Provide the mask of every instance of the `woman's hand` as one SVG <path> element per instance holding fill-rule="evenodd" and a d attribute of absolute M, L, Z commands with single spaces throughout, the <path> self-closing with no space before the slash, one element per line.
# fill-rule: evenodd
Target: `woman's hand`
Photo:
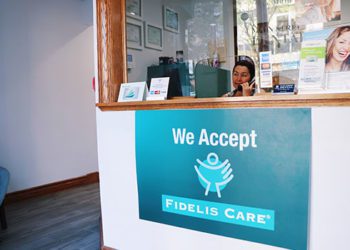
<path fill-rule="evenodd" d="M 246 82 L 241 84 L 242 88 L 242 96 L 251 96 L 253 92 L 254 88 L 254 83 L 252 84 L 248 84 L 250 83 Z"/>

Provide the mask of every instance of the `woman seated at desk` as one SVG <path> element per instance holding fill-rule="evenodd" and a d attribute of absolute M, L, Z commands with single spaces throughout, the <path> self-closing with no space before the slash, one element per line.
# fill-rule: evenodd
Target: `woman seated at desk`
<path fill-rule="evenodd" d="M 235 65 L 233 69 L 232 76 L 232 82 L 233 90 L 223 95 L 225 97 L 247 96 L 251 96 L 254 94 L 255 88 L 255 68 L 254 63 L 247 60 L 239 60 Z"/>

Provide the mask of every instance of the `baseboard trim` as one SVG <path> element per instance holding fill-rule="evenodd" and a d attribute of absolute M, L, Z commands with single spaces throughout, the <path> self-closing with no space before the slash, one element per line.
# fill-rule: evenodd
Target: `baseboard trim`
<path fill-rule="evenodd" d="M 102 246 L 101 250 L 116 250 L 116 249 L 105 246 Z"/>
<path fill-rule="evenodd" d="M 5 201 L 6 204 L 27 199 L 49 194 L 67 189 L 71 188 L 99 182 L 99 172 L 93 172 L 83 176 L 70 179 L 56 182 L 32 188 L 14 192 L 6 194 Z"/>

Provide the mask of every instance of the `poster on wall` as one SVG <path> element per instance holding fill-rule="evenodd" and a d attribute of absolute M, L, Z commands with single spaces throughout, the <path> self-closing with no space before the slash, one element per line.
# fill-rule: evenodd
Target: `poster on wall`
<path fill-rule="evenodd" d="M 299 26 L 304 27 L 310 24 L 321 23 L 327 23 L 341 20 L 341 0 L 295 0 L 296 16 L 296 24 Z"/>
<path fill-rule="evenodd" d="M 335 93 L 341 93 L 350 92 L 350 51 L 349 47 L 350 43 L 350 25 L 344 25 L 334 28 L 329 28 L 317 31 L 307 32 L 304 33 L 304 39 L 303 43 L 310 44 L 319 43 L 323 43 L 326 45 L 318 46 L 318 53 L 317 59 L 314 63 L 318 63 L 320 68 L 324 69 L 324 77 L 321 77 L 320 74 L 314 74 L 314 78 L 317 76 L 324 79 L 320 92 Z M 310 86 L 306 82 L 300 81 L 299 84 L 299 92 L 309 92 L 308 90 Z M 300 77 L 303 77 L 306 68 L 303 66 L 307 65 L 301 62 L 307 58 L 303 57 L 303 47 L 301 51 Z M 321 48 L 324 47 L 323 52 L 321 56 Z M 313 57 L 308 56 L 309 59 Z M 306 73 L 310 72 L 306 70 Z"/>
<path fill-rule="evenodd" d="M 311 133 L 311 109 L 214 109 L 208 110 L 136 111 L 136 158 L 139 212 L 140 219 L 218 235 L 292 249 L 307 249 L 308 235 L 308 221 Z M 278 122 L 279 126 L 274 126 Z"/>

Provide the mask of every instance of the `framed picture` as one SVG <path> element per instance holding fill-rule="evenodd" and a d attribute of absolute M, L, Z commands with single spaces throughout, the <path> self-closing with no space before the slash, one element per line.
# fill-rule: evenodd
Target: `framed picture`
<path fill-rule="evenodd" d="M 138 19 L 142 19 L 142 0 L 126 0 L 126 15 L 130 17 Z"/>
<path fill-rule="evenodd" d="M 179 32 L 179 17 L 178 12 L 166 6 L 163 6 L 163 23 L 164 29 L 177 33 Z"/>
<path fill-rule="evenodd" d="M 145 26 L 145 47 L 154 49 L 158 50 L 162 50 L 163 48 L 163 31 L 162 27 L 144 22 Z"/>
<path fill-rule="evenodd" d="M 143 26 L 142 21 L 136 20 L 129 18 L 127 20 L 126 34 L 127 32 L 127 48 L 133 49 L 142 50 L 143 44 Z"/>

